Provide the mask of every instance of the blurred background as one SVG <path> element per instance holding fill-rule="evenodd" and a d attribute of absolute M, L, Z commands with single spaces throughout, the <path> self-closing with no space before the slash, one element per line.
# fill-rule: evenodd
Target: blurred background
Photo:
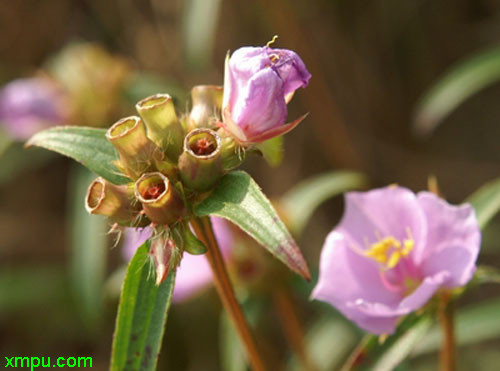
<path fill-rule="evenodd" d="M 197 84 L 222 84 L 225 53 L 246 45 L 261 46 L 279 34 L 274 47 L 296 50 L 312 74 L 310 85 L 296 94 L 288 109 L 290 120 L 309 111 L 307 119 L 285 138 L 285 157 L 280 167 L 273 168 L 257 157 L 244 166 L 275 201 L 302 180 L 326 172 L 349 169 L 366 174 L 371 187 L 397 183 L 417 191 L 426 189 L 429 175 L 436 176 L 441 193 L 452 203 L 460 203 L 485 183 L 500 176 L 500 83 L 500 0 L 319 0 L 306 2 L 295 0 L 252 1 L 194 0 L 111 0 L 52 1 L 19 0 L 0 2 L 0 81 L 3 85 L 15 79 L 39 77 L 58 81 L 72 105 L 64 123 L 106 127 L 126 115 L 133 114 L 135 102 L 153 93 L 166 92 L 175 97 L 179 112 L 187 112 L 190 88 Z M 91 177 L 70 160 L 38 149 L 22 150 L 22 138 L 15 138 L 5 127 L 0 139 L 0 356 L 92 356 L 95 370 L 108 368 L 114 321 L 125 261 L 113 235 L 106 239 L 107 226 L 101 219 L 84 215 L 83 195 Z M 235 370 L 218 346 L 226 342 L 220 304 L 213 288 L 182 303 L 175 303 L 169 316 L 159 369 L 184 370 Z M 307 300 L 313 285 L 290 277 L 297 314 L 317 369 L 335 369 L 362 334 L 328 306 Z M 500 288 L 485 284 L 460 299 L 465 336 L 460 349 L 459 369 L 493 370 L 500 361 Z M 342 196 L 324 201 L 297 240 L 315 275 L 323 239 L 340 219 L 343 208 Z M 266 353 L 277 369 L 301 369 L 276 323 L 279 315 L 269 310 L 255 323 L 257 334 L 265 338 Z M 437 335 L 435 331 L 400 369 L 435 370 Z M 500 268 L 500 219 L 494 219 L 485 232 L 480 261 Z M 239 290 L 242 298 L 260 295 L 244 287 Z M 266 306 L 266 296 L 253 300 Z"/>

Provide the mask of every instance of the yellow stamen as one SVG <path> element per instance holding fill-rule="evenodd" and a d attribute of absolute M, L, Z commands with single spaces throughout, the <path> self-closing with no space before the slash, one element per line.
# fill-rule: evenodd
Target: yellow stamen
<path fill-rule="evenodd" d="M 384 266 L 385 269 L 392 269 L 399 263 L 401 259 L 408 256 L 414 248 L 414 242 L 410 230 L 407 229 L 408 238 L 403 240 L 403 244 L 393 236 L 382 238 L 378 232 L 376 234 L 379 239 L 379 241 L 371 245 L 364 253 L 365 256 L 374 260 L 378 263 Z"/>

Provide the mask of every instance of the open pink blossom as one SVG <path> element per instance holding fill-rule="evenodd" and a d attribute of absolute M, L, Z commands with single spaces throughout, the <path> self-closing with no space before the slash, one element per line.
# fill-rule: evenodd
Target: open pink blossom
<path fill-rule="evenodd" d="M 244 144 L 261 142 L 272 137 L 284 134 L 294 128 L 303 118 L 300 118 L 289 124 L 285 124 L 287 113 L 287 104 L 297 89 L 306 86 L 311 76 L 300 57 L 295 52 L 284 49 L 274 49 L 266 46 L 264 47 L 244 47 L 235 51 L 230 59 L 226 60 L 223 100 L 223 121 L 222 125 L 235 139 Z"/>
<path fill-rule="evenodd" d="M 472 277 L 475 271 L 475 262 L 479 252 L 481 235 L 473 208 L 468 204 L 454 207 L 430 192 L 414 193 L 404 187 L 391 186 L 366 192 L 351 192 L 346 194 L 346 210 L 340 224 L 328 235 L 321 254 L 319 281 L 312 294 L 314 298 L 328 302 L 363 329 L 376 334 L 393 333 L 399 318 L 422 307 L 441 288 L 452 288 L 465 285 Z"/>
<path fill-rule="evenodd" d="M 17 79 L 4 86 L 0 91 L 0 122 L 8 133 L 14 138 L 20 140 L 26 140 L 38 131 L 51 126 L 65 123 L 68 117 L 68 111 L 65 105 L 66 98 L 63 92 L 53 81 L 47 78 L 37 77 L 32 78 Z"/>
<path fill-rule="evenodd" d="M 212 272 L 206 257 L 203 255 L 193 255 L 184 253 L 181 263 L 177 270 L 174 290 L 172 299 L 176 302 L 184 301 L 192 297 L 202 290 L 210 286 L 212 282 Z M 129 261 L 134 254 L 136 249 L 144 243 L 147 239 L 151 237 L 152 231 L 150 228 L 137 229 L 127 228 L 125 232 L 125 239 L 123 249 L 124 257 Z M 225 258 L 229 255 L 233 245 L 233 235 L 228 223 L 223 218 L 211 217 L 213 229 L 223 255 Z"/>

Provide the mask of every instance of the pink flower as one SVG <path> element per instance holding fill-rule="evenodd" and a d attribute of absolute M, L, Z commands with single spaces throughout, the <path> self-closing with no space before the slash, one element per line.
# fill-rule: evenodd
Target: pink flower
<path fill-rule="evenodd" d="M 311 76 L 300 57 L 295 52 L 284 49 L 274 49 L 267 47 L 243 47 L 234 52 L 230 59 L 226 61 L 223 101 L 224 128 L 242 144 L 257 143 L 285 133 L 294 128 L 303 118 L 298 119 L 291 123 L 285 124 L 287 113 L 287 104 L 297 89 L 306 86 Z"/>
<path fill-rule="evenodd" d="M 208 261 L 204 255 L 192 255 L 184 253 L 180 265 L 177 270 L 173 298 L 174 301 L 178 302 L 186 300 L 192 297 L 202 290 L 210 286 L 212 281 L 212 273 Z M 152 232 L 150 228 L 139 229 L 127 228 L 125 232 L 125 239 L 123 248 L 123 252 L 126 259 L 130 260 L 134 254 L 136 249 L 150 237 Z M 228 256 L 233 246 L 233 235 L 228 224 L 224 219 L 213 217 L 211 219 L 216 237 L 222 252 L 225 258 Z"/>
<path fill-rule="evenodd" d="M 65 98 L 63 92 L 58 88 L 56 84 L 47 78 L 36 77 L 34 78 L 18 79 L 9 83 L 0 90 L 0 121 L 3 125 L 5 129 L 14 139 L 25 140 L 38 131 L 51 126 L 65 123 L 69 113 L 65 107 Z"/>
<path fill-rule="evenodd" d="M 390 333 L 394 331 L 399 318 L 422 307 L 441 288 L 453 288 L 465 285 L 472 277 L 475 271 L 475 262 L 479 252 L 481 235 L 473 208 L 468 204 L 454 207 L 430 192 L 414 193 L 404 187 L 390 186 L 366 192 L 351 192 L 346 194 L 346 210 L 340 224 L 328 235 L 321 254 L 319 281 L 312 294 L 314 298 L 328 302 L 363 329 L 376 334 Z"/>

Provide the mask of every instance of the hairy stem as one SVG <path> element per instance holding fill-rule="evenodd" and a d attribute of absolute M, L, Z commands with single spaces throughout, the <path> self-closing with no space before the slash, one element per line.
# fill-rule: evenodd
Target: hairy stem
<path fill-rule="evenodd" d="M 213 273 L 215 286 L 223 305 L 230 317 L 245 348 L 250 363 L 254 371 L 261 371 L 265 370 L 264 364 L 258 350 L 254 339 L 240 307 L 237 301 L 228 275 L 227 270 L 218 245 L 212 229 L 211 223 L 208 217 L 194 218 L 190 222 L 197 236 L 207 247 L 207 257 Z"/>
<path fill-rule="evenodd" d="M 439 312 L 439 316 L 443 331 L 443 342 L 440 354 L 440 371 L 456 371 L 456 358 L 454 328 L 454 305 L 450 297 L 449 293 L 442 293 Z"/>

